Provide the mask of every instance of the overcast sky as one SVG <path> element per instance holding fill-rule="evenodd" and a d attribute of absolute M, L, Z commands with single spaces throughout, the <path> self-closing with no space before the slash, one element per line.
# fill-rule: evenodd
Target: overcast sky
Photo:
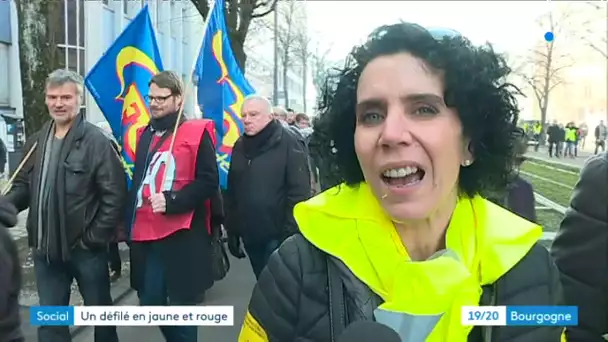
<path fill-rule="evenodd" d="M 535 19 L 552 5 L 546 1 L 531 1 L 525 2 L 503 1 L 482 2 L 472 1 L 443 2 L 433 1 L 422 2 L 412 1 L 307 1 L 309 31 L 315 41 L 325 49 L 331 46 L 331 58 L 340 60 L 345 57 L 352 47 L 366 37 L 372 30 L 380 25 L 394 23 L 400 20 L 416 23 L 426 27 L 445 27 L 457 30 L 475 43 L 480 44 L 488 41 L 494 44 L 497 50 L 514 53 L 518 53 L 532 46 L 536 40 L 543 38 L 545 32 L 535 24 Z"/>

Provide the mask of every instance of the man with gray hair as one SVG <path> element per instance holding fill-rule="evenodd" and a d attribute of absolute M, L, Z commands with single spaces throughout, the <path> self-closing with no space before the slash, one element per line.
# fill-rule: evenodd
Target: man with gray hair
<path fill-rule="evenodd" d="M 299 140 L 303 143 L 306 141 L 299 129 L 294 123 L 290 123 L 288 119 L 290 114 L 284 108 L 276 106 L 272 109 L 274 118 L 278 120 L 284 128 L 285 128 Z"/>
<path fill-rule="evenodd" d="M 258 277 L 272 252 L 277 248 L 284 239 L 299 231 L 293 215 L 293 207 L 298 203 L 307 199 L 311 193 L 307 156 L 303 146 L 298 139 L 273 118 L 271 104 L 267 99 L 258 95 L 250 95 L 243 102 L 241 115 L 245 132 L 236 142 L 233 148 L 228 178 L 227 194 L 225 199 L 226 215 L 225 226 L 229 236 L 228 246 L 231 253 L 236 257 L 244 257 L 240 247 L 242 241 L 251 263 L 254 274 Z"/>
<path fill-rule="evenodd" d="M 28 241 L 32 250 L 40 306 L 68 306 L 72 281 L 76 280 L 85 305 L 98 306 L 112 305 L 107 255 L 108 244 L 114 237 L 122 217 L 126 190 L 126 177 L 121 162 L 109 139 L 95 126 L 85 120 L 79 112 L 83 97 L 83 78 L 73 71 L 60 69 L 53 72 L 48 76 L 45 87 L 45 100 L 51 119 L 39 131 L 27 138 L 24 151 L 35 150 L 18 174 L 6 198 L 20 211 L 29 208 L 27 221 Z M 72 340 L 68 326 L 40 326 L 38 333 L 38 342 L 67 342 Z M 95 327 L 95 342 L 117 342 L 116 326 Z"/>

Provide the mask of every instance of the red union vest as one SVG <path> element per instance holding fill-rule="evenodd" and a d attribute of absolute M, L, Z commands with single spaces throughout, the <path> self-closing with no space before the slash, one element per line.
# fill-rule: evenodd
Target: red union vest
<path fill-rule="evenodd" d="M 149 163 L 136 196 L 135 217 L 132 230 L 132 241 L 153 241 L 162 239 L 182 229 L 190 229 L 193 217 L 194 211 L 182 214 L 168 215 L 157 213 L 153 213 L 152 208 L 148 199 L 151 194 L 169 190 L 177 191 L 194 181 L 195 177 L 197 155 L 203 131 L 208 131 L 215 146 L 214 127 L 213 122 L 209 120 L 198 119 L 185 121 L 178 128 L 172 154 L 169 150 L 171 138 L 165 139 L 154 155 L 149 157 Z M 167 171 L 166 181 L 161 190 L 162 177 L 169 157 L 173 158 Z M 155 135 L 151 140 L 150 149 L 156 145 L 161 138 Z M 207 208 L 207 222 L 210 218 L 210 203 L 208 199 L 205 204 Z M 140 137 L 144 129 L 138 131 L 138 142 Z"/>

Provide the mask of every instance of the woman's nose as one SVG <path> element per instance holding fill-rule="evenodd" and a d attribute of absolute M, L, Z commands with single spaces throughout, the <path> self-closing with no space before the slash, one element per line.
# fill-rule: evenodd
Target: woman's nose
<path fill-rule="evenodd" d="M 384 146 L 393 146 L 402 144 L 409 145 L 412 141 L 412 136 L 410 132 L 411 126 L 412 126 L 403 111 L 389 113 L 385 120 L 381 134 L 380 141 Z"/>

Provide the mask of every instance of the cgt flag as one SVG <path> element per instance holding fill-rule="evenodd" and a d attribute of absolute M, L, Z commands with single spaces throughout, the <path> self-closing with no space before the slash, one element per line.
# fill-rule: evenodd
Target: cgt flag
<path fill-rule="evenodd" d="M 111 128 L 114 136 L 121 146 L 123 161 L 128 178 L 129 188 L 132 180 L 135 159 L 136 139 L 136 133 L 138 128 L 147 126 L 149 119 L 149 112 L 148 105 L 145 99 L 149 89 L 148 83 L 154 75 L 163 69 L 160 55 L 147 5 L 146 5 L 125 29 L 96 64 L 85 78 L 85 84 L 103 113 Z"/>
<path fill-rule="evenodd" d="M 194 72 L 195 80 L 197 80 L 197 99 L 203 113 L 203 117 L 214 121 L 216 129 L 217 153 L 218 168 L 220 179 L 220 186 L 225 189 L 227 185 L 227 175 L 230 164 L 232 149 L 236 141 L 241 135 L 243 131 L 243 125 L 241 119 L 241 108 L 244 98 L 255 91 L 245 78 L 238 65 L 230 46 L 224 15 L 224 0 L 216 0 L 208 24 L 201 50 L 199 54 Z"/>

